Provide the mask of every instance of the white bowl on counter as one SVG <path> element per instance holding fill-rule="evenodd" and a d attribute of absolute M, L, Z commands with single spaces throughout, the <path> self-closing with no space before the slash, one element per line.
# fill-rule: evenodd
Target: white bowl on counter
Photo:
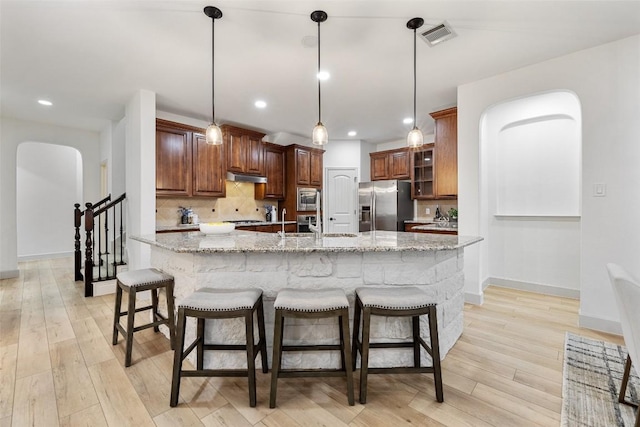
<path fill-rule="evenodd" d="M 199 226 L 201 232 L 208 235 L 221 235 L 228 234 L 235 229 L 235 224 L 228 222 L 211 222 L 207 223 L 201 223 Z"/>

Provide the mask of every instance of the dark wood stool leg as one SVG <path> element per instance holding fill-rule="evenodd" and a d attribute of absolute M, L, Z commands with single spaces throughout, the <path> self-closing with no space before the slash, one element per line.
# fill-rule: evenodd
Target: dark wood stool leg
<path fill-rule="evenodd" d="M 204 349 L 205 341 L 205 318 L 197 318 L 197 328 L 196 339 L 198 340 L 197 349 L 197 370 L 203 370 Z"/>
<path fill-rule="evenodd" d="M 173 290 L 174 286 L 174 282 L 173 281 L 167 285 L 166 288 L 167 315 L 169 332 L 170 332 L 170 339 L 171 349 L 175 349 L 176 334 L 175 311 Z"/>
<path fill-rule="evenodd" d="M 117 327 L 120 321 L 121 306 L 122 298 L 122 289 L 118 280 L 116 283 L 116 291 L 115 302 L 114 315 L 113 332 L 112 345 L 116 345 L 118 341 L 118 335 L 119 331 Z"/>
<path fill-rule="evenodd" d="M 338 318 L 339 336 L 339 341 L 341 349 L 344 349 L 344 345 L 345 341 L 344 332 L 342 327 L 343 321 L 343 316 L 339 316 Z M 344 372 L 345 370 L 345 362 L 344 351 L 340 351 L 341 361 L 341 368 Z M 347 343 L 348 341 L 348 336 L 347 338 Z M 352 368 L 349 369 L 353 370 Z M 351 351 L 351 349 L 348 350 Z"/>
<path fill-rule="evenodd" d="M 152 302 L 152 322 L 155 322 L 161 319 L 158 316 L 158 288 L 153 288 L 155 289 L 150 289 Z M 154 332 L 159 332 L 159 325 L 157 325 L 153 327 Z"/>
<path fill-rule="evenodd" d="M 362 305 L 356 293 L 356 299 L 354 305 L 354 316 L 353 329 L 352 352 L 352 367 L 355 372 L 357 361 L 359 342 L 360 324 Z"/>
<path fill-rule="evenodd" d="M 177 406 L 178 402 L 182 367 L 182 360 L 184 348 L 185 332 L 185 314 L 183 309 L 180 309 L 178 313 L 178 320 L 176 342 L 176 347 L 174 353 L 174 359 L 172 379 L 172 384 L 170 402 L 170 406 L 173 407 Z"/>
<path fill-rule="evenodd" d="M 348 402 L 350 406 L 354 405 L 353 375 L 351 356 L 351 347 L 349 341 L 349 319 L 348 308 L 345 308 L 341 316 L 339 316 L 340 324 L 341 348 L 342 362 L 342 366 L 345 372 L 347 383 L 347 390 Z"/>
<path fill-rule="evenodd" d="M 371 307 L 363 307 L 363 320 L 362 335 L 361 356 L 360 381 L 360 396 L 359 400 L 361 404 L 365 404 L 367 397 L 367 385 L 368 369 L 369 349 L 370 331 L 371 311 Z"/>
<path fill-rule="evenodd" d="M 420 316 L 412 316 L 413 341 L 414 357 L 414 367 L 421 367 L 421 355 L 420 332 Z"/>
<path fill-rule="evenodd" d="M 125 367 L 129 367 L 131 363 L 133 340 L 133 331 L 135 319 L 135 315 L 136 291 L 135 287 L 131 287 L 129 293 L 129 299 L 128 304 L 126 344 L 125 363 Z"/>
<path fill-rule="evenodd" d="M 253 312 L 253 310 L 247 310 L 247 314 L 245 316 L 246 344 L 247 366 L 247 370 L 249 394 L 250 407 L 256 407 L 256 385 L 255 364 L 254 341 Z"/>
<path fill-rule="evenodd" d="M 439 348 L 439 344 L 437 320 L 437 315 L 436 306 L 430 306 L 428 315 L 430 339 L 430 343 L 432 354 L 432 360 L 434 371 L 434 378 L 436 393 L 437 402 L 444 402 L 443 393 L 443 389 Z"/>
<path fill-rule="evenodd" d="M 258 301 L 257 312 L 258 319 L 259 343 L 260 348 L 259 350 L 261 354 L 262 368 L 263 373 L 268 373 L 268 362 L 266 342 L 265 320 L 264 317 L 264 309 L 262 295 Z"/>
<path fill-rule="evenodd" d="M 282 346 L 283 338 L 283 326 L 284 322 L 282 310 L 276 309 L 275 313 L 274 336 L 273 347 L 272 366 L 270 396 L 270 408 L 276 408 L 276 399 L 278 375 L 281 367 Z"/>

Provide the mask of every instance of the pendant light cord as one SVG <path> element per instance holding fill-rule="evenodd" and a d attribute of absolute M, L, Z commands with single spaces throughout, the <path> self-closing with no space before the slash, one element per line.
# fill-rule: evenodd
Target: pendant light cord
<path fill-rule="evenodd" d="M 413 72 L 414 70 L 413 77 L 414 88 L 413 93 L 413 112 L 414 126 L 414 130 L 417 126 L 416 121 L 416 87 L 417 85 L 416 74 L 416 30 L 414 27 L 414 48 L 413 55 L 414 57 Z"/>
<path fill-rule="evenodd" d="M 212 18 L 212 68 L 211 72 L 212 78 L 212 86 L 211 90 L 212 96 L 212 123 L 215 124 L 215 91 L 214 84 L 215 80 L 214 76 L 215 70 L 215 58 L 214 54 L 215 50 L 215 18 Z"/>
<path fill-rule="evenodd" d="M 320 21 L 318 21 L 318 72 L 316 78 L 317 76 L 318 84 L 318 118 L 319 116 L 318 122 L 321 123 L 321 81 L 319 77 L 320 73 L 320 68 L 321 64 L 320 59 Z"/>

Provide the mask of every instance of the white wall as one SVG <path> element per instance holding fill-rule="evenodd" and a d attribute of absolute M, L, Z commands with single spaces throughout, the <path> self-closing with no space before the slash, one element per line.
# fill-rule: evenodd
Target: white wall
<path fill-rule="evenodd" d="M 99 194 L 100 171 L 99 148 L 99 137 L 98 133 L 3 117 L 0 124 L 0 278 L 15 277 L 19 274 L 17 263 L 17 194 L 16 190 L 17 172 L 17 149 L 19 144 L 23 142 L 40 142 L 67 146 L 75 148 L 79 151 L 82 157 L 83 177 L 83 199 L 77 202 L 98 200 Z M 69 221 L 72 221 L 71 213 L 74 207 L 70 207 Z"/>
<path fill-rule="evenodd" d="M 323 157 L 323 168 L 355 168 L 358 173 L 358 182 L 363 181 L 360 171 L 361 145 L 361 140 L 331 140 L 330 143 L 321 148 L 325 150 Z M 368 182 L 368 176 L 363 180 Z"/>
<path fill-rule="evenodd" d="M 125 163 L 126 120 L 126 117 L 113 125 L 112 136 L 112 148 L 111 157 L 109 163 L 111 166 L 110 170 L 111 182 L 110 191 L 114 197 L 118 197 L 126 191 L 126 182 Z"/>
<path fill-rule="evenodd" d="M 82 174 L 80 154 L 75 148 L 51 144 L 26 142 L 19 145 L 17 153 L 17 213 L 17 252 L 19 260 L 39 258 L 48 258 L 73 255 L 74 243 L 73 205 L 81 200 L 81 178 Z"/>
<path fill-rule="evenodd" d="M 580 292 L 580 325 L 619 332 L 619 317 L 605 267 L 606 262 L 617 262 L 629 269 L 633 275 L 640 278 L 640 265 L 637 260 L 640 249 L 640 227 L 634 226 L 640 214 L 640 197 L 636 197 L 640 186 L 640 169 L 637 165 L 640 154 L 640 82 L 640 35 L 585 50 L 479 81 L 463 85 L 458 88 L 459 209 L 466 213 L 459 221 L 460 233 L 466 235 L 482 235 L 482 218 L 487 216 L 485 201 L 481 200 L 479 183 L 480 171 L 480 123 L 483 112 L 492 106 L 506 100 L 552 90 L 569 90 L 576 94 L 582 106 L 582 138 L 583 142 Z M 468 297 L 482 300 L 482 284 L 489 276 L 486 241 L 465 251 L 465 289 Z M 592 197 L 594 183 L 606 183 L 607 197 Z"/>

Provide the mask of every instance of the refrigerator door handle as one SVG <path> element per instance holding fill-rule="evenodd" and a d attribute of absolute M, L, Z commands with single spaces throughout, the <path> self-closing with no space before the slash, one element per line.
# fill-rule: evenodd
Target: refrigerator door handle
<path fill-rule="evenodd" d="M 375 231 L 377 229 L 375 228 L 376 222 L 376 200 L 375 187 L 373 187 L 371 193 L 371 231 Z"/>

